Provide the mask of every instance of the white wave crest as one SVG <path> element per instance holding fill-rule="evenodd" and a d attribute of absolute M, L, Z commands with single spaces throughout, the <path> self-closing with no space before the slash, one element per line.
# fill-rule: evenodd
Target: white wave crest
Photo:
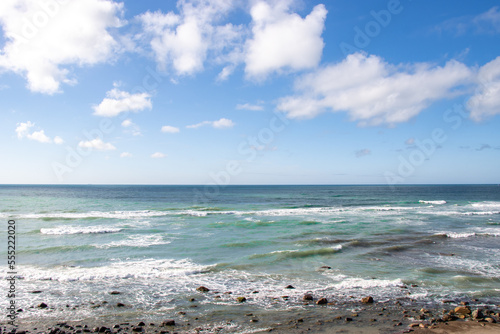
<path fill-rule="evenodd" d="M 442 205 L 448 203 L 444 200 L 419 200 L 419 203 L 427 204 L 438 205 Z"/>
<path fill-rule="evenodd" d="M 110 233 L 114 233 L 122 231 L 122 228 L 110 226 L 84 226 L 86 227 L 78 226 L 74 226 L 67 225 L 53 228 L 41 228 L 40 231 L 42 234 L 55 235 L 60 235 L 83 234 L 95 234 Z"/>

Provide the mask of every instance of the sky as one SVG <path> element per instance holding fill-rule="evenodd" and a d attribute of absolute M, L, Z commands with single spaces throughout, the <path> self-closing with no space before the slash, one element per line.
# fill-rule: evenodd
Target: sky
<path fill-rule="evenodd" d="M 310 1 L 300 0 L 180 0 L 176 1 L 46 0 L 1 0 L 0 9 L 0 184 L 196 184 L 223 186 L 234 184 L 499 184 L 500 177 L 500 7 L 497 1 L 431 0 Z"/>

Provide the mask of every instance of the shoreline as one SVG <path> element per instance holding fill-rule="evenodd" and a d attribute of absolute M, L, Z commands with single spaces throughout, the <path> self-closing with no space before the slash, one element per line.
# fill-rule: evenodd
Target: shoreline
<path fill-rule="evenodd" d="M 479 334 L 500 333 L 500 305 L 486 306 L 478 301 L 445 301 L 440 305 L 409 300 L 372 301 L 368 298 L 349 302 L 329 302 L 326 298 L 316 297 L 312 300 L 305 294 L 303 304 L 292 305 L 286 310 L 278 310 L 259 308 L 243 301 L 228 311 L 203 312 L 206 304 L 193 304 L 184 311 L 180 311 L 173 317 L 169 316 L 153 318 L 149 315 L 127 317 L 127 314 L 121 314 L 112 319 L 98 318 L 79 320 L 38 318 L 34 319 L 16 319 L 16 334 L 28 333 L 65 334 L 102 333 L 266 333 L 361 333 L 365 334 L 378 333 L 474 333 Z M 0 334 L 14 333 L 6 321 L 2 321 Z"/>

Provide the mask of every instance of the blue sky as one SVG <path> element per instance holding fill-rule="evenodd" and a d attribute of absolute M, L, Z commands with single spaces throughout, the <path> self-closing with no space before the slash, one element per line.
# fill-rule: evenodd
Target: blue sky
<path fill-rule="evenodd" d="M 223 0 L 135 1 L 85 0 L 4 0 L 0 5 L 0 183 L 19 184 L 285 184 L 391 184 L 448 183 L 499 183 L 500 149 L 500 8 L 496 1 L 322 1 L 276 0 L 235 1 Z"/>

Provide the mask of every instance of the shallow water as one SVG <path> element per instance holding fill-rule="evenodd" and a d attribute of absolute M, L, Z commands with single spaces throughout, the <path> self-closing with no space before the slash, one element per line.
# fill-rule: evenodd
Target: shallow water
<path fill-rule="evenodd" d="M 300 308 L 303 294 L 309 292 L 342 302 L 369 294 L 381 301 L 409 296 L 416 301 L 437 301 L 456 298 L 479 298 L 487 304 L 500 304 L 500 186 L 458 186 L 401 186 L 393 188 L 382 186 L 234 186 L 218 188 L 216 194 L 206 192 L 208 188 L 191 186 L 0 186 L 0 220 L 16 220 L 17 236 L 17 305 L 26 311 L 18 315 L 22 320 L 37 317 L 85 319 L 94 317 L 148 315 L 152 318 L 160 314 L 164 317 L 186 309 L 203 316 L 232 311 L 234 307 L 267 310 Z M 43 301 L 53 308 L 49 312 L 34 307 Z M 200 284 L 210 288 L 211 292 L 205 294 L 195 291 Z M 244 306 L 235 301 L 236 296 L 245 296 L 247 300 Z M 8 277 L 6 265 L 0 268 L 0 277 Z M 190 298 L 195 298 L 198 308 L 191 308 Z M 0 307 L 6 307 L 8 301 L 0 300 Z M 1 247 L 4 255 L 7 247 L 5 241 Z M 120 295 L 110 295 L 109 291 L 120 291 Z M 5 229 L 0 238 L 7 240 Z M 290 283 L 296 289 L 284 289 Z M 118 308 L 118 301 L 127 306 Z"/>

